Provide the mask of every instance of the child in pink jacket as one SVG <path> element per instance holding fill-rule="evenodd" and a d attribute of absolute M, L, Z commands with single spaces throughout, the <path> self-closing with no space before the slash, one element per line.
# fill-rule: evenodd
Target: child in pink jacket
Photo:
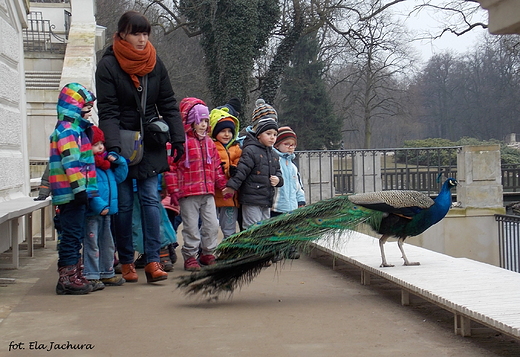
<path fill-rule="evenodd" d="M 184 243 L 181 250 L 184 260 L 184 269 L 188 271 L 200 270 L 200 265 L 212 265 L 215 261 L 214 251 L 218 243 L 217 239 L 219 227 L 214 197 L 216 188 L 221 189 L 225 188 L 226 178 L 222 169 L 220 156 L 213 141 L 209 136 L 209 109 L 202 100 L 195 98 L 184 98 L 180 103 L 181 117 L 185 126 L 186 137 L 185 146 L 185 152 L 180 161 L 172 165 L 172 170 L 165 175 L 172 175 L 168 179 L 170 183 L 167 188 L 172 198 L 172 205 L 178 200 L 182 217 L 183 227 L 182 234 Z M 200 247 L 201 252 L 197 259 Z M 201 225 L 199 230 L 199 218 Z"/>

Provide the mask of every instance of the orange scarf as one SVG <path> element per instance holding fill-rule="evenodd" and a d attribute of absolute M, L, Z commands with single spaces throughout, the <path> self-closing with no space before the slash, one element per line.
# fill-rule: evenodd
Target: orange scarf
<path fill-rule="evenodd" d="M 137 50 L 128 42 L 121 39 L 117 34 L 114 36 L 113 47 L 115 56 L 122 69 L 129 74 L 136 88 L 137 88 L 141 85 L 137 76 L 144 76 L 152 71 L 156 64 L 156 51 L 153 45 L 149 41 L 143 50 Z"/>

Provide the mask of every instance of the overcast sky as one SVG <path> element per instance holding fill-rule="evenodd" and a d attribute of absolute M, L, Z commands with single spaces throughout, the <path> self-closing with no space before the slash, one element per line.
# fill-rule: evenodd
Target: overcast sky
<path fill-rule="evenodd" d="M 474 47 L 474 46 L 487 30 L 478 27 L 473 29 L 469 32 L 461 36 L 457 36 L 446 32 L 441 38 L 434 40 L 415 41 L 413 45 L 421 55 L 423 61 L 427 61 L 433 54 L 450 50 L 461 53 L 466 52 Z M 438 13 L 432 12 L 422 11 L 417 14 L 409 15 L 411 16 L 401 17 L 407 27 L 419 34 L 428 31 L 440 33 L 441 25 L 439 24 Z M 487 24 L 487 11 L 482 10 L 473 17 Z M 403 5 L 403 14 L 408 14 L 409 10 L 415 2 L 405 2 Z"/>

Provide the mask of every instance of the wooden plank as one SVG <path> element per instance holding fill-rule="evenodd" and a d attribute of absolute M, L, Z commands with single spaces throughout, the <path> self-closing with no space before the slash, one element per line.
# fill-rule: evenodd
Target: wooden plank
<path fill-rule="evenodd" d="M 51 205 L 51 200 L 36 201 L 31 197 L 21 197 L 14 199 L 0 202 L 0 224 L 9 220 L 23 216 L 34 211 Z"/>
<path fill-rule="evenodd" d="M 515 337 L 520 338 L 520 274 L 487 264 L 464 258 L 456 258 L 407 244 L 405 250 L 410 259 L 421 262 L 420 266 L 403 266 L 400 252 L 396 243 L 390 241 L 385 244 L 385 250 L 388 262 L 397 266 L 385 268 L 380 267 L 381 260 L 378 242 L 376 238 L 356 232 L 351 232 L 322 239 L 316 243 L 316 247 L 335 256 L 340 259 L 361 269 L 362 273 L 362 283 L 365 282 L 365 276 L 375 275 L 386 279 L 405 289 L 401 299 L 402 304 L 410 303 L 408 294 L 412 293 L 455 313 L 455 331 L 466 337 L 471 333 L 470 319 Z"/>
<path fill-rule="evenodd" d="M 8 221 L 8 230 L 7 235 L 10 239 L 10 243 L 12 251 L 11 263 L 4 263 L 0 264 L 0 268 L 6 268 L 17 269 L 19 266 L 19 249 L 18 234 L 20 222 L 23 216 L 25 219 L 25 240 L 27 241 L 28 249 L 28 254 L 31 258 L 34 253 L 33 249 L 32 222 L 32 216 L 34 211 L 41 210 L 42 214 L 42 220 L 41 225 L 42 229 L 42 240 L 45 240 L 45 229 L 44 214 L 43 212 L 46 207 L 51 206 L 51 200 L 36 201 L 31 197 L 20 197 L 11 200 L 0 202 L 0 224 Z"/>

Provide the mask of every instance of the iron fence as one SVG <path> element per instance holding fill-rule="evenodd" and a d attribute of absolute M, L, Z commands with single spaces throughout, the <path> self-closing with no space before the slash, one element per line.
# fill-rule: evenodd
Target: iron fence
<path fill-rule="evenodd" d="M 311 187 L 311 189 L 330 190 L 325 196 L 329 196 L 372 190 L 412 189 L 431 195 L 438 193 L 441 183 L 438 179 L 439 175 L 456 178 L 457 168 L 456 158 L 459 147 L 444 147 L 440 148 L 418 148 L 410 149 L 406 148 L 390 149 L 356 150 L 306 151 L 297 151 L 297 163 L 307 165 L 304 171 L 308 176 L 302 178 L 308 182 L 325 182 L 319 188 Z M 326 180 L 322 177 L 332 177 L 331 181 Z M 331 169 L 330 173 L 324 172 Z"/>
<path fill-rule="evenodd" d="M 498 223 L 499 254 L 500 258 L 500 267 L 516 272 L 520 272 L 520 216 L 508 215 L 499 215 L 495 215 L 495 219 Z"/>
<path fill-rule="evenodd" d="M 520 165 L 502 165 L 501 170 L 501 175 L 503 188 L 505 192 L 520 192 Z"/>

